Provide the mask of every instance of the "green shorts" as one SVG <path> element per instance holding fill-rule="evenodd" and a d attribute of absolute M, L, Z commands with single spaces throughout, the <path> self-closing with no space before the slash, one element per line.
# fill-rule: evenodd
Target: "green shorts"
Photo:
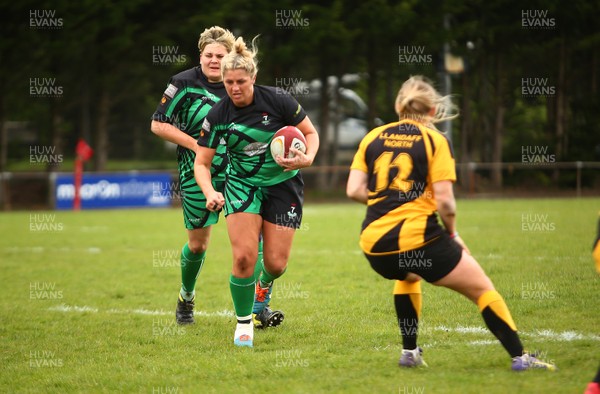
<path fill-rule="evenodd" d="M 265 221 L 279 225 L 297 229 L 300 228 L 302 218 L 303 190 L 304 183 L 300 172 L 295 176 L 285 181 L 275 185 L 262 187 L 253 185 L 241 179 L 228 177 L 225 184 L 225 216 L 230 214 L 243 212 L 257 214 L 261 216 Z"/>
<path fill-rule="evenodd" d="M 184 165 L 180 163 L 179 179 L 184 221 L 185 229 L 192 230 L 207 227 L 218 222 L 220 212 L 212 212 L 206 209 L 206 199 L 201 189 L 196 182 L 193 171 L 193 164 L 189 165 Z M 224 179 L 220 175 L 213 179 L 213 186 L 218 192 L 223 192 L 224 184 Z"/>

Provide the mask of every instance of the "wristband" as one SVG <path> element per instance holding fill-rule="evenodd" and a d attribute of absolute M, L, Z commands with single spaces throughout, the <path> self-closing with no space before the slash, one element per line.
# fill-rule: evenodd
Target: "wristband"
<path fill-rule="evenodd" d="M 458 232 L 456 230 L 455 232 L 449 235 L 450 239 L 453 239 L 459 236 Z"/>

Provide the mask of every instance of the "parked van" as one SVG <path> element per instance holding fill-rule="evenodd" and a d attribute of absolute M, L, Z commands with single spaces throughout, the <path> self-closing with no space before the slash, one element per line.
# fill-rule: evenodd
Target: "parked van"
<path fill-rule="evenodd" d="M 368 109 L 366 104 L 354 90 L 341 86 L 338 82 L 338 78 L 331 76 L 328 80 L 329 114 L 329 124 L 325 131 L 320 124 L 321 93 L 322 85 L 321 80 L 315 79 L 308 83 L 303 82 L 298 83 L 291 92 L 303 107 L 317 128 L 323 145 L 336 149 L 340 160 L 347 161 L 347 156 L 353 155 L 362 139 L 368 131 Z M 352 81 L 356 82 L 357 76 L 350 75 L 342 78 L 342 82 Z"/>

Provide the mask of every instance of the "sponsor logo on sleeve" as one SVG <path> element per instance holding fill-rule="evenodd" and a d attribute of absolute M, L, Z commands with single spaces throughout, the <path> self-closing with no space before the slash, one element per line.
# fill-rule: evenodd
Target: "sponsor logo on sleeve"
<path fill-rule="evenodd" d="M 205 132 L 210 132 L 211 126 L 210 122 L 205 118 L 202 125 L 202 130 L 207 131 Z"/>
<path fill-rule="evenodd" d="M 176 93 L 177 93 L 178 89 L 175 85 L 171 84 L 169 84 L 164 93 L 165 96 L 169 98 L 173 98 Z"/>

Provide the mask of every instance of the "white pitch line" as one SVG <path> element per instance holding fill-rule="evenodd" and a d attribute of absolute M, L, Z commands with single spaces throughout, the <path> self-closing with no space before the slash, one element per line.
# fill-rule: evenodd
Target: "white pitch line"
<path fill-rule="evenodd" d="M 48 310 L 52 311 L 69 312 L 90 312 L 97 313 L 99 309 L 93 307 L 85 306 L 79 307 L 81 306 L 71 306 L 64 304 L 48 308 Z"/>
<path fill-rule="evenodd" d="M 475 333 L 479 334 L 483 333 L 487 333 L 490 331 L 487 329 L 482 327 L 468 326 L 460 326 L 454 327 L 454 328 L 442 325 L 442 326 L 435 327 L 434 330 L 440 331 L 453 332 L 462 333 L 460 334 L 469 333 Z"/>
<path fill-rule="evenodd" d="M 557 332 L 547 329 L 542 330 L 537 330 L 534 332 L 525 332 L 519 331 L 519 335 L 540 340 L 544 340 L 560 342 L 571 342 L 577 340 L 587 340 L 600 341 L 600 336 L 593 334 L 586 334 L 570 331 Z M 446 326 L 433 327 L 436 330 L 450 332 L 454 332 L 462 334 L 470 333 L 481 334 L 489 333 L 489 330 L 483 327 L 471 326 L 458 326 L 453 328 Z M 496 341 L 480 340 L 469 342 L 475 345 L 484 345 L 497 343 Z"/>
<path fill-rule="evenodd" d="M 600 336 L 592 334 L 586 336 L 585 334 L 578 333 L 574 331 L 565 331 L 558 333 L 548 329 L 542 330 L 537 330 L 534 335 L 539 337 L 546 338 L 551 340 L 564 341 L 569 342 L 575 340 L 581 340 L 590 339 L 600 341 Z"/>
<path fill-rule="evenodd" d="M 173 311 L 155 310 L 149 310 L 141 308 L 132 310 L 118 309 L 109 309 L 102 311 L 97 308 L 89 306 L 82 306 L 63 304 L 47 308 L 50 311 L 64 312 L 89 313 L 130 314 L 144 315 L 149 316 L 169 316 L 173 315 Z M 548 329 L 544 329 L 531 332 L 519 332 L 520 335 L 539 340 L 543 340 L 561 342 L 569 342 L 581 340 L 585 340 L 600 341 L 600 336 L 593 334 L 585 334 L 572 331 L 566 331 L 558 332 Z M 485 334 L 489 333 L 489 329 L 479 326 L 461 326 L 451 327 L 443 325 L 432 328 L 436 331 L 453 332 L 460 334 Z M 222 310 L 213 312 L 199 311 L 195 311 L 195 316 L 210 317 L 235 317 L 234 312 L 229 310 Z M 475 340 L 468 342 L 473 345 L 495 345 L 498 341 L 485 339 L 486 340 Z"/>
<path fill-rule="evenodd" d="M 600 341 L 600 336 L 595 334 L 585 334 L 572 331 L 566 331 L 558 332 L 548 329 L 544 329 L 542 330 L 537 330 L 533 332 L 527 332 L 519 331 L 519 335 L 530 337 L 560 342 L 569 342 L 577 340 L 587 340 Z M 450 327 L 441 325 L 433 328 L 436 330 L 464 334 L 468 333 L 483 334 L 489 333 L 489 329 L 479 326 L 464 326 Z"/>
<path fill-rule="evenodd" d="M 81 251 L 86 252 L 92 254 L 97 254 L 102 252 L 102 249 L 98 247 L 70 248 L 72 247 L 46 247 L 42 246 L 22 247 L 12 247 L 8 247 L 3 250 L 13 253 L 41 253 L 50 252 L 73 253 L 80 253 Z"/>
<path fill-rule="evenodd" d="M 174 312 L 161 310 L 149 310 L 141 308 L 132 310 L 114 309 L 109 309 L 102 311 L 97 308 L 88 306 L 72 306 L 64 304 L 48 308 L 49 311 L 66 312 L 78 312 L 103 313 L 101 312 L 112 314 L 132 314 L 152 316 L 170 316 L 174 314 Z M 194 311 L 195 316 L 210 317 L 231 317 L 235 316 L 234 311 L 225 310 L 212 312 L 200 311 Z"/>
<path fill-rule="evenodd" d="M 470 340 L 469 345 L 479 346 L 496 345 L 497 345 L 499 341 L 495 340 L 476 340 L 475 341 L 471 341 Z"/>

